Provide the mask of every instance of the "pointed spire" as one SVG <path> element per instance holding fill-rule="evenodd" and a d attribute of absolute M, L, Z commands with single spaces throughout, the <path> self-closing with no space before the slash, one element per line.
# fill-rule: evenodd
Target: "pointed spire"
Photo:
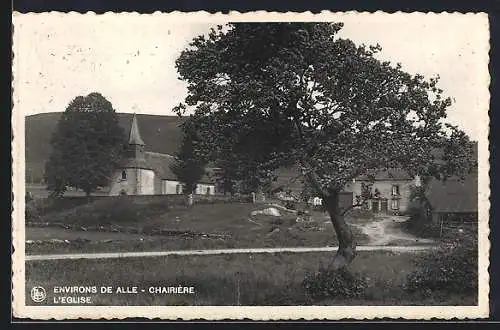
<path fill-rule="evenodd" d="M 132 145 L 145 145 L 140 135 L 137 120 L 135 112 L 133 115 L 130 132 L 129 140 L 129 144 Z"/>

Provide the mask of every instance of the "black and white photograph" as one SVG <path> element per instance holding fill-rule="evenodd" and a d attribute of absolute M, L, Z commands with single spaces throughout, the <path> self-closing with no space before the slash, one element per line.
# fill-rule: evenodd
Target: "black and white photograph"
<path fill-rule="evenodd" d="M 469 318 L 489 316 L 489 211 L 489 42 L 488 15 L 479 13 L 359 13 L 355 11 L 311 13 L 160 13 L 13 13 L 13 211 L 12 215 L 14 316 L 41 319 L 112 318 L 137 317 L 169 319 L 274 319 Z"/>

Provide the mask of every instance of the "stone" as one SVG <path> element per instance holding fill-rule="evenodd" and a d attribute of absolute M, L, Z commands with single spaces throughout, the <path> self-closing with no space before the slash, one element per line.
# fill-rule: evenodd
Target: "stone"
<path fill-rule="evenodd" d="M 281 214 L 276 208 L 267 208 L 263 210 L 262 209 L 262 214 L 270 216 L 274 216 L 278 217 L 282 215 Z"/>
<path fill-rule="evenodd" d="M 260 210 L 252 211 L 251 214 L 253 216 L 261 214 L 269 216 L 281 217 L 281 213 L 275 208 L 271 207 L 263 210 Z"/>

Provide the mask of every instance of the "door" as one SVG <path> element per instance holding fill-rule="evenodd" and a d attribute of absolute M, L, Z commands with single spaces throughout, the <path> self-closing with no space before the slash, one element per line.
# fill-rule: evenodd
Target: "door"
<path fill-rule="evenodd" d="M 372 210 L 374 213 L 378 213 L 380 210 L 380 204 L 378 199 L 376 200 L 372 200 Z"/>

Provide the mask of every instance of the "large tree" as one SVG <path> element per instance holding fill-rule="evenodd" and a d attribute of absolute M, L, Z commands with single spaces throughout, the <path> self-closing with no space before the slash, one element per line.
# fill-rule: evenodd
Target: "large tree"
<path fill-rule="evenodd" d="M 346 211 L 339 208 L 339 194 L 346 184 L 356 177 L 376 168 L 401 167 L 411 175 L 446 177 L 467 172 L 474 164 L 470 154 L 468 137 L 456 127 L 442 123 L 451 102 L 437 86 L 438 77 L 427 79 L 420 75 L 412 75 L 403 71 L 400 65 L 378 60 L 376 54 L 381 50 L 379 46 L 358 46 L 348 39 L 339 38 L 337 34 L 343 23 L 237 23 L 212 29 L 208 35 L 195 38 L 175 62 L 181 79 L 188 83 L 188 97 L 176 109 L 180 114 L 189 106 L 195 109 L 190 121 L 196 124 L 205 136 L 196 148 L 215 160 L 222 155 L 221 150 L 230 145 L 233 154 L 248 162 L 254 173 L 266 179 L 271 171 L 286 165 L 297 164 L 315 194 L 323 199 L 339 241 L 339 248 L 332 263 L 333 268 L 345 267 L 355 258 L 355 244 L 352 233 L 343 216 Z M 435 161 L 436 149 L 445 152 L 439 161 Z"/>
<path fill-rule="evenodd" d="M 180 146 L 176 154 L 176 161 L 171 165 L 171 169 L 183 185 L 183 190 L 185 194 L 190 194 L 194 192 L 199 181 L 206 173 L 205 169 L 206 163 L 199 157 L 198 157 L 194 150 L 194 142 L 197 138 L 196 131 L 190 130 L 188 126 L 184 125 L 182 130 L 183 134 Z"/>
<path fill-rule="evenodd" d="M 112 104 L 100 94 L 95 92 L 85 96 L 79 96 L 72 100 L 61 117 L 51 140 L 53 150 L 45 169 L 45 180 L 47 184 L 47 189 L 54 195 L 62 195 L 66 190 L 66 186 L 84 190 L 88 197 L 96 188 L 108 185 L 110 177 L 117 167 L 122 155 L 125 139 L 125 133 L 118 123 L 118 119 Z"/>

